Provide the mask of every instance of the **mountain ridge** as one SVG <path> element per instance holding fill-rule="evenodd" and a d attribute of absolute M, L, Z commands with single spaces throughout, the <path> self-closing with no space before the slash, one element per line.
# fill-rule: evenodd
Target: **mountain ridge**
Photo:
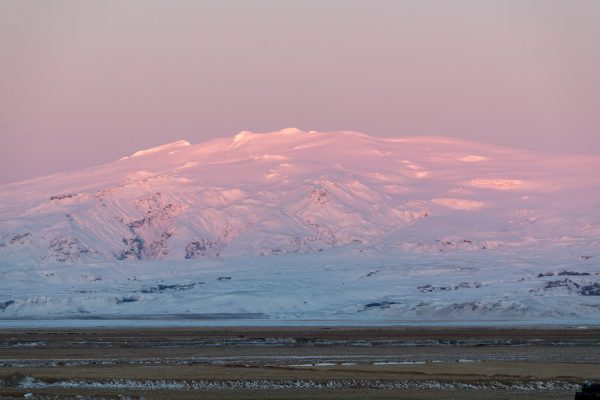
<path fill-rule="evenodd" d="M 439 137 L 374 138 L 362 133 L 334 132 L 305 132 L 292 128 L 265 134 L 247 132 L 194 145 L 182 140 L 133 153 L 121 160 L 91 168 L 0 187 L 0 318 L 64 318 L 174 314 L 260 314 L 273 323 L 295 319 L 327 320 L 478 321 L 545 321 L 549 323 L 597 323 L 600 317 L 600 167 L 600 157 L 555 156 Z"/>
<path fill-rule="evenodd" d="M 26 182 L 5 188 L 26 188 L 28 192 L 39 192 L 39 197 L 16 213 L 21 220 L 50 214 L 54 211 L 65 210 L 64 222 L 52 225 L 58 233 L 67 224 L 74 231 L 85 227 L 84 219 L 95 215 L 97 224 L 110 224 L 109 229 L 122 235 L 120 246 L 111 241 L 104 250 L 103 261 L 110 261 L 109 253 L 119 260 L 126 254 L 135 254 L 138 259 L 171 255 L 163 247 L 179 229 L 199 232 L 187 242 L 219 243 L 223 251 L 234 235 L 261 221 L 263 236 L 286 236 L 290 243 L 304 242 L 303 248 L 314 248 L 307 242 L 325 242 L 330 246 L 358 241 L 374 243 L 373 235 L 382 237 L 430 216 L 443 216 L 453 212 L 465 221 L 461 214 L 503 208 L 506 201 L 519 203 L 512 216 L 524 222 L 537 220 L 541 211 L 528 202 L 532 195 L 540 197 L 536 205 L 547 206 L 540 196 L 557 193 L 564 197 L 566 188 L 598 188 L 570 170 L 564 179 L 548 168 L 548 163 L 534 153 L 439 137 L 376 138 L 357 132 L 317 133 L 288 128 L 278 132 L 263 134 L 241 132 L 233 138 L 216 139 L 196 146 L 182 140 L 136 152 L 115 162 L 84 170 Z M 194 209 L 201 210 L 212 217 L 212 222 L 203 220 L 193 227 L 188 222 L 199 216 L 193 214 Z M 96 205 L 111 208 L 120 209 L 111 218 L 99 217 Z M 139 252 L 131 248 L 147 242 L 163 250 Z M 258 248 L 244 255 L 255 255 L 281 251 L 275 248 Z M 0 217 L 11 222 L 10 207 L 0 207 Z M 90 249 L 102 237 L 109 236 L 105 231 L 83 246 Z M 10 204 L 10 193 L 1 193 L 0 204 Z M 12 232 L 2 229 L 4 245 Z M 187 222 L 176 221 L 181 214 L 186 214 Z M 273 220 L 255 218 L 263 214 L 272 216 Z M 181 244 L 176 251 L 180 259 L 184 253 Z M 221 227 L 207 227 L 220 219 Z M 572 159 L 570 167 L 580 170 Z M 11 237 L 26 233 L 15 231 Z M 526 165 L 529 171 L 518 170 Z M 288 230 L 300 236 L 288 234 Z"/>

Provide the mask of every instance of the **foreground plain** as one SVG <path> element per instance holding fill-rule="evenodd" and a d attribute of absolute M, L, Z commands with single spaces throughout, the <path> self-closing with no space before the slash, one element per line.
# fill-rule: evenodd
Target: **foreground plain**
<path fill-rule="evenodd" d="M 438 328 L 203 328 L 76 330 L 0 330 L 0 397 L 5 398 L 21 398 L 28 393 L 31 398 L 65 399 L 80 396 L 99 399 L 105 398 L 186 399 L 200 398 L 211 399 L 425 399 L 504 399 L 508 398 L 547 399 L 571 399 L 583 380 L 600 380 L 600 329 L 562 328 L 556 329 Z"/>

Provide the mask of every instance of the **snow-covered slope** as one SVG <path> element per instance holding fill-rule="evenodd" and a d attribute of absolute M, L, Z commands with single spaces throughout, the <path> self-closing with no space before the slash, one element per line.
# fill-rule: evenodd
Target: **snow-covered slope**
<path fill-rule="evenodd" d="M 261 134 L 248 132 L 196 145 L 181 141 L 138 152 L 108 165 L 0 186 L 0 316 L 34 316 L 49 313 L 139 314 L 160 313 L 260 313 L 273 317 L 301 317 L 453 318 L 588 318 L 600 319 L 600 157 L 547 155 L 441 137 L 372 137 L 358 132 L 305 132 L 292 128 Z M 226 271 L 232 279 L 217 279 Z M 232 278 L 236 273 L 245 278 L 240 282 Z M 212 288 L 208 279 L 217 278 Z"/>

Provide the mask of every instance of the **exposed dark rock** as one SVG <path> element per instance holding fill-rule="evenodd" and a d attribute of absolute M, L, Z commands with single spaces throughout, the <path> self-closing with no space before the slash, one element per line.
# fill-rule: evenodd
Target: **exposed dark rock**
<path fill-rule="evenodd" d="M 547 282 L 544 286 L 545 290 L 549 289 L 560 288 L 566 288 L 571 290 L 576 289 L 577 289 L 581 286 L 579 284 L 567 278 L 563 280 L 556 280 Z"/>
<path fill-rule="evenodd" d="M 584 296 L 600 296 L 600 283 L 596 282 L 590 285 L 582 286 L 580 290 L 580 294 Z"/>
<path fill-rule="evenodd" d="M 161 192 L 156 192 L 137 199 L 137 206 L 144 214 L 143 219 L 134 222 L 140 226 L 151 223 L 166 223 L 170 221 L 173 216 L 177 213 L 179 206 L 169 202 L 165 202 Z"/>
<path fill-rule="evenodd" d="M 486 245 L 477 243 L 471 240 L 464 239 L 454 240 L 439 240 L 439 239 L 434 242 L 436 246 L 438 251 L 443 252 L 447 251 L 464 250 L 485 250 L 487 249 Z"/>
<path fill-rule="evenodd" d="M 26 232 L 28 233 L 14 235 L 10 240 L 10 244 L 16 244 L 14 243 L 24 244 L 27 242 L 23 239 L 25 239 L 33 235 L 29 232 Z"/>
<path fill-rule="evenodd" d="M 172 228 L 170 225 L 173 217 L 178 214 L 181 209 L 179 205 L 165 201 L 161 192 L 156 192 L 143 195 L 135 201 L 135 206 L 142 214 L 141 218 L 128 222 L 121 220 L 121 222 L 125 223 L 130 232 L 135 235 L 133 239 L 123 239 L 127 247 L 116 256 L 117 259 L 160 259 L 169 254 L 170 250 L 168 242 L 172 235 Z M 162 232 L 160 237 L 156 237 L 156 232 Z"/>
<path fill-rule="evenodd" d="M 315 241 L 322 241 L 329 245 L 334 246 L 338 244 L 339 242 L 337 237 L 335 231 L 328 227 L 322 225 L 315 221 L 313 221 L 308 217 L 305 221 L 315 232 L 316 236 L 306 238 L 306 241 L 310 242 Z"/>
<path fill-rule="evenodd" d="M 76 262 L 80 261 L 81 256 L 89 253 L 89 249 L 81 248 L 79 241 L 75 238 L 71 238 L 60 236 L 55 238 L 50 241 L 49 247 L 52 252 L 52 257 L 60 262 Z"/>
<path fill-rule="evenodd" d="M 135 233 L 135 230 L 142 227 L 146 222 L 145 218 L 140 220 L 138 220 L 128 223 L 127 225 L 129 229 L 132 233 Z"/>
<path fill-rule="evenodd" d="M 438 291 L 449 291 L 461 289 L 466 288 L 479 288 L 483 287 L 483 284 L 479 282 L 462 282 L 456 285 L 437 286 L 431 285 L 427 285 L 421 286 L 417 288 L 423 293 L 433 292 Z"/>
<path fill-rule="evenodd" d="M 315 186 L 309 196 L 309 198 L 314 200 L 319 204 L 324 205 L 328 203 L 329 201 L 327 197 L 328 196 L 328 192 L 326 188 L 320 188 L 316 186 Z"/>
<path fill-rule="evenodd" d="M 77 196 L 77 194 L 62 194 L 58 195 L 52 196 L 51 195 L 50 200 L 62 200 L 72 198 Z"/>
<path fill-rule="evenodd" d="M 204 238 L 202 238 L 195 241 L 188 243 L 185 248 L 185 259 L 192 259 L 202 257 L 218 257 L 220 249 L 224 246 L 219 242 Z"/>
<path fill-rule="evenodd" d="M 147 257 L 153 259 L 159 259 L 169 254 L 170 250 L 168 245 L 168 241 L 171 237 L 172 233 L 164 231 L 161 235 L 159 239 L 151 243 L 146 250 L 148 254 L 146 254 Z"/>
<path fill-rule="evenodd" d="M 464 310 L 469 309 L 473 311 L 478 310 L 481 306 L 479 303 L 475 302 L 466 302 L 462 303 L 456 303 L 452 304 L 452 307 L 456 310 Z"/>
<path fill-rule="evenodd" d="M 190 290 L 194 288 L 198 285 L 204 284 L 204 282 L 193 282 L 195 283 L 183 284 L 172 284 L 170 285 L 160 284 L 156 286 L 141 290 L 142 293 L 158 293 L 166 291 L 181 291 Z"/>
<path fill-rule="evenodd" d="M 16 303 L 15 302 L 14 300 L 7 300 L 9 301 L 1 302 L 0 303 L 0 310 L 4 311 L 5 310 L 10 306 Z"/>
<path fill-rule="evenodd" d="M 140 260 L 142 257 L 142 253 L 144 246 L 144 241 L 142 237 L 138 236 L 134 238 L 123 238 L 123 242 L 127 247 L 119 253 L 116 257 L 119 260 L 124 260 L 131 259 Z"/>
<path fill-rule="evenodd" d="M 391 301 L 382 301 L 378 302 L 374 302 L 363 305 L 365 310 L 374 308 L 385 309 L 390 308 L 392 305 L 399 304 L 399 303 Z"/>
<path fill-rule="evenodd" d="M 559 276 L 589 276 L 590 274 L 591 273 L 584 272 L 566 271 L 562 271 L 557 274 Z"/>
<path fill-rule="evenodd" d="M 537 277 L 539 278 L 551 276 L 588 276 L 591 274 L 587 272 L 568 271 L 566 270 L 557 273 L 553 272 L 539 273 Z"/>
<path fill-rule="evenodd" d="M 139 301 L 139 298 L 137 297 L 123 297 L 116 300 L 116 304 L 120 304 L 127 303 L 135 302 Z"/>

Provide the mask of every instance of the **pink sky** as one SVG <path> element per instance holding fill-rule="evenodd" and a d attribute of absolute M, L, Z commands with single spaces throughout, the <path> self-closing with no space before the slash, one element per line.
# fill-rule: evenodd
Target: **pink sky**
<path fill-rule="evenodd" d="M 184 138 L 195 143 L 217 136 L 232 135 L 241 130 L 272 131 L 293 125 L 306 130 L 351 129 L 377 135 L 445 135 L 545 151 L 600 153 L 600 2 L 593 0 L 558 1 L 546 0 L 461 1 L 243 0 L 199 1 L 185 0 L 138 0 L 56 1 L 3 0 L 0 9 L 0 183 L 111 161 L 136 150 Z"/>

